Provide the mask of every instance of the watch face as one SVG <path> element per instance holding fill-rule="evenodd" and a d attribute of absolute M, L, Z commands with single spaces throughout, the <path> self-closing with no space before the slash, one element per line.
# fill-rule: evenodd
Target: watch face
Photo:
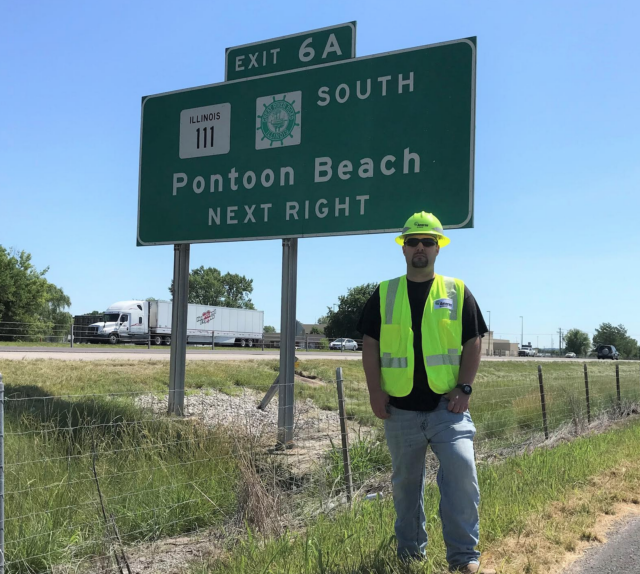
<path fill-rule="evenodd" d="M 472 391 L 472 387 L 470 385 L 466 384 L 461 384 L 463 385 L 459 385 L 459 386 L 464 394 L 469 395 L 470 395 Z"/>

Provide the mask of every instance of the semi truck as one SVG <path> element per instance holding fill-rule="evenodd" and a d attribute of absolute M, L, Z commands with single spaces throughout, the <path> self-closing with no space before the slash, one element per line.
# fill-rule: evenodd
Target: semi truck
<path fill-rule="evenodd" d="M 157 345 L 171 345 L 172 303 L 168 301 L 147 301 L 132 300 L 113 303 L 105 312 L 101 320 L 82 327 L 74 321 L 74 342 L 108 342 L 114 344 L 121 342 L 136 342 L 145 343 L 150 339 L 151 343 Z M 194 304 L 189 304 L 187 322 L 187 343 L 194 343 L 227 345 L 256 346 L 263 337 L 264 311 L 222 307 Z"/>

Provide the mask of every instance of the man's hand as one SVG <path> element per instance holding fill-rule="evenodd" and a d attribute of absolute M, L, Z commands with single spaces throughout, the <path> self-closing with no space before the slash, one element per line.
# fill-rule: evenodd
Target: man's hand
<path fill-rule="evenodd" d="M 465 394 L 459 389 L 454 389 L 448 393 L 443 396 L 450 400 L 447 407 L 449 411 L 456 413 L 463 413 L 467 411 L 469 403 L 470 396 Z"/>
<path fill-rule="evenodd" d="M 372 410 L 376 417 L 383 420 L 389 418 L 390 416 L 386 409 L 386 405 L 388 404 L 389 400 L 389 395 L 385 392 L 381 390 L 370 393 L 370 403 Z"/>

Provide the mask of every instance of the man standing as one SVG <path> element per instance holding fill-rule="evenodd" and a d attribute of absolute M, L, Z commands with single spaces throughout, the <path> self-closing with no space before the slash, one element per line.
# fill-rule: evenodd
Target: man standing
<path fill-rule="evenodd" d="M 373 413 L 385 422 L 385 432 L 393 467 L 392 481 L 394 504 L 397 516 L 395 527 L 399 557 L 403 559 L 423 559 L 426 554 L 427 537 L 424 507 L 425 458 L 429 444 L 440 462 L 437 481 L 441 496 L 440 510 L 447 560 L 452 572 L 495 574 L 494 570 L 479 567 L 479 553 L 476 549 L 479 539 L 479 494 L 473 444 L 475 428 L 468 410 L 472 387 L 480 362 L 481 338 L 488 330 L 474 297 L 461 280 L 437 275 L 433 269 L 440 249 L 451 242 L 444 234 L 441 223 L 432 213 L 420 212 L 409 218 L 396 242 L 401 245 L 407 264 L 407 275 L 380 284 L 365 306 L 358 328 L 363 335 L 363 362 Z"/>

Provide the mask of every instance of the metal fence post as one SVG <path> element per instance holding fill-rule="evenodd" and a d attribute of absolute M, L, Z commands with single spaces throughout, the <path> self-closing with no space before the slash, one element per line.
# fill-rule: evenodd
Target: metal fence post
<path fill-rule="evenodd" d="M 590 411 L 590 398 L 589 393 L 588 370 L 587 365 L 588 364 L 584 363 L 584 373 L 585 387 L 586 399 L 587 413 L 588 423 L 590 424 L 591 420 Z"/>
<path fill-rule="evenodd" d="M 4 484 L 5 476 L 4 447 L 4 414 L 5 408 L 4 389 L 4 385 L 1 372 L 0 375 L 0 574 L 4 574 L 5 570 L 5 542 L 4 538 L 5 528 L 5 518 L 4 514 L 5 496 L 5 489 Z"/>
<path fill-rule="evenodd" d="M 175 244 L 174 249 L 174 276 L 172 309 L 171 345 L 168 413 L 180 416 L 184 415 L 185 379 L 187 334 L 187 323 L 188 303 L 190 244 Z"/>
<path fill-rule="evenodd" d="M 294 416 L 295 402 L 294 393 L 295 345 L 297 276 L 298 242 L 297 238 L 282 239 L 283 253 L 281 307 L 281 319 L 279 389 L 278 430 L 277 439 L 277 449 L 288 449 L 293 447 Z"/>
<path fill-rule="evenodd" d="M 545 394 L 544 390 L 542 369 L 541 365 L 538 365 L 538 374 L 541 404 L 543 418 L 543 422 L 545 438 L 547 441 L 549 437 L 548 429 L 546 407 Z"/>
<path fill-rule="evenodd" d="M 617 398 L 618 410 L 621 411 L 621 394 L 620 381 L 619 370 L 619 366 L 620 365 L 616 364 L 616 384 Z"/>
<path fill-rule="evenodd" d="M 70 331 L 70 347 L 73 348 L 74 340 L 73 342 L 74 336 L 74 326 L 75 325 L 71 324 Z"/>
<path fill-rule="evenodd" d="M 344 479 L 348 503 L 352 503 L 353 489 L 349 450 L 348 433 L 346 419 L 345 404 L 343 382 L 343 376 L 342 367 L 337 367 L 336 372 L 338 399 L 339 413 L 341 433 L 342 450 L 344 473 Z"/>

